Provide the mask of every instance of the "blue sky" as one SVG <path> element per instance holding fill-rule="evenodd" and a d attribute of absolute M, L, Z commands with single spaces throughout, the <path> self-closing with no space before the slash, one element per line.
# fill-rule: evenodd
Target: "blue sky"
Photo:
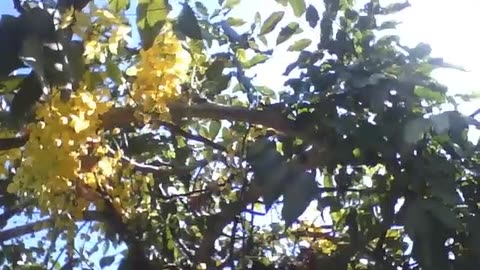
<path fill-rule="evenodd" d="M 412 7 L 397 15 L 396 19 L 403 22 L 398 28 L 398 32 L 404 44 L 414 46 L 419 42 L 425 42 L 432 46 L 434 56 L 444 58 L 447 62 L 465 67 L 469 72 L 463 72 L 452 70 L 437 70 L 434 75 L 439 81 L 447 85 L 451 93 L 460 94 L 480 93 L 480 47 L 477 35 L 480 24 L 480 20 L 477 14 L 480 9 L 480 0 L 410 0 Z M 256 74 L 255 83 L 259 85 L 266 85 L 273 89 L 282 90 L 284 79 L 280 76 L 287 65 L 296 60 L 296 54 L 286 52 L 286 48 L 291 44 L 287 42 L 277 48 L 271 60 L 249 72 Z M 242 0 L 241 5 L 230 15 L 251 21 L 256 11 L 260 11 L 263 21 L 272 11 L 283 10 L 282 6 L 278 5 L 272 0 Z M 0 0 L 0 14 L 15 14 L 11 0 Z M 478 100 L 467 103 L 463 103 L 459 110 L 468 114 L 480 107 Z M 306 31 L 297 37 L 318 37 L 318 32 L 307 27 L 302 28 Z M 216 4 L 217 0 L 204 0 L 208 7 Z M 285 9 L 287 18 L 293 15 L 290 9 Z M 136 0 L 132 0 L 132 5 L 134 8 Z M 380 1 L 385 4 L 393 1 Z M 288 19 L 284 19 L 284 23 L 288 23 Z M 318 0 L 305 2 L 319 2 Z"/>

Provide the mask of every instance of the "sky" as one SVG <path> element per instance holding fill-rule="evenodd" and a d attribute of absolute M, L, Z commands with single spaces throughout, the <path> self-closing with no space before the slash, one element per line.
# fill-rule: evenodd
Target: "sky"
<path fill-rule="evenodd" d="M 470 94 L 475 93 L 480 94 L 480 43 L 477 35 L 480 28 L 480 19 L 477 14 L 480 9 L 480 0 L 410 0 L 412 7 L 395 16 L 402 23 L 397 30 L 403 44 L 413 46 L 420 42 L 431 44 L 433 57 L 443 57 L 445 61 L 464 67 L 469 72 L 463 72 L 445 69 L 435 71 L 434 77 L 442 83 L 447 85 L 451 94 Z M 281 75 L 288 64 L 296 60 L 296 54 L 287 52 L 286 49 L 291 43 L 286 42 L 277 48 L 271 60 L 249 72 L 250 76 L 256 74 L 255 84 L 268 86 L 272 89 L 282 90 L 284 80 Z M 273 11 L 286 10 L 286 18 L 282 23 L 286 24 L 293 15 L 290 9 L 285 9 L 271 0 L 243 0 L 231 15 L 235 17 L 241 17 L 248 21 L 252 21 L 256 11 L 260 11 L 263 22 Z M 11 0 L 0 0 L 0 14 L 15 14 Z M 461 112 L 469 114 L 476 110 L 480 105 L 479 101 L 474 101 L 467 103 L 463 103 L 459 108 Z M 308 37 L 315 39 L 320 34 L 316 31 L 311 29 L 305 24 L 304 28 L 305 32 L 301 34 L 296 38 Z M 203 3 L 210 7 L 216 4 L 218 0 L 204 0 Z M 318 0 L 306 0 L 307 4 L 311 2 L 321 2 Z M 393 1 L 381 1 L 382 5 Z M 136 0 L 132 0 L 132 6 L 135 6 Z M 276 37 L 276 33 L 272 33 L 271 37 Z M 175 3 L 179 0 L 171 1 Z"/>

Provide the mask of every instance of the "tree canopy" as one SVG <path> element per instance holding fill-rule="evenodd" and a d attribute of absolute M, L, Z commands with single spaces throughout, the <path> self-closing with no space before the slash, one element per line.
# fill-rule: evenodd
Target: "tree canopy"
<path fill-rule="evenodd" d="M 364 1 L 361 6 L 353 0 L 271 0 L 272 11 L 264 19 L 258 11 L 253 22 L 231 15 L 241 0 L 198 1 L 130 0 L 89 1 L 85 0 L 29 1 L 12 0 L 19 15 L 2 15 L 0 23 L 0 165 L 0 261 L 5 269 L 219 269 L 441 269 L 480 269 L 479 144 L 468 139 L 468 131 L 480 127 L 474 115 L 464 115 L 456 110 L 461 99 L 448 93 L 447 88 L 431 77 L 434 69 L 456 67 L 430 55 L 431 47 L 423 42 L 414 47 L 404 46 L 394 30 L 397 24 L 390 16 L 409 7 L 409 1 L 383 5 L 377 0 Z M 285 80 L 281 90 L 257 84 L 252 71 L 273 58 L 281 43 L 298 56 L 281 74 L 262 74 Z M 304 37 L 299 34 L 312 30 L 319 35 Z"/>

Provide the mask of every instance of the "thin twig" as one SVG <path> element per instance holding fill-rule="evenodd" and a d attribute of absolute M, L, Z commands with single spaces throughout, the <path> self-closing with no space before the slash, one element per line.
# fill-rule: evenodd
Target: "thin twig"
<path fill-rule="evenodd" d="M 196 135 L 192 134 L 173 124 L 167 122 L 161 121 L 160 124 L 161 125 L 169 129 L 171 132 L 191 140 L 198 141 L 203 143 L 206 145 L 218 150 L 222 152 L 226 152 L 227 151 L 225 147 L 219 144 L 214 142 L 211 140 L 200 135 Z"/>

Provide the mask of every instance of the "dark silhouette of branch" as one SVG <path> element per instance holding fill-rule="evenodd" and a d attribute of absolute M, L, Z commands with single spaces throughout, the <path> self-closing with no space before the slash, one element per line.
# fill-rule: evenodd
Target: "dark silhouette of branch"
<path fill-rule="evenodd" d="M 195 135 L 188 132 L 184 130 L 178 126 L 167 122 L 161 121 L 163 122 L 160 122 L 161 125 L 167 128 L 173 133 L 188 139 L 204 143 L 206 145 L 223 152 L 226 152 L 226 148 L 220 144 L 216 143 L 211 140 L 200 135 Z"/>
<path fill-rule="evenodd" d="M 48 219 L 39 221 L 20 226 L 15 227 L 7 230 L 0 231 L 0 242 L 8 241 L 9 240 L 15 238 L 38 231 L 45 229 L 54 225 L 54 221 L 53 217 Z"/>
<path fill-rule="evenodd" d="M 23 137 L 18 137 L 6 138 L 0 139 L 0 151 L 12 149 L 21 147 L 25 145 L 28 140 L 28 136 L 21 136 Z"/>
<path fill-rule="evenodd" d="M 244 122 L 256 125 L 261 125 L 268 128 L 272 128 L 283 133 L 291 134 L 292 135 L 296 133 L 294 122 L 275 110 L 271 109 L 260 110 L 247 108 L 238 106 L 226 106 L 210 103 L 206 103 L 190 105 L 183 103 L 171 103 L 169 106 L 172 117 L 203 118 L 219 120 L 223 120 Z"/>
<path fill-rule="evenodd" d="M 24 8 L 22 7 L 21 2 L 20 0 L 13 0 L 14 9 L 18 11 L 16 12 L 22 13 L 24 12 Z"/>
<path fill-rule="evenodd" d="M 478 109 L 469 116 L 472 118 L 473 118 L 477 116 L 479 113 L 480 115 L 480 108 Z"/>

